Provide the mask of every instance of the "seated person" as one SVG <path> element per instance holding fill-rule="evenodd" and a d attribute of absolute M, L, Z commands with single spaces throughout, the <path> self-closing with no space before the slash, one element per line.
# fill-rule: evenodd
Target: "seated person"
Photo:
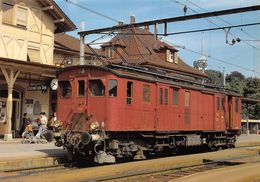
<path fill-rule="evenodd" d="M 60 128 L 61 130 L 62 123 L 57 119 L 56 114 L 57 113 L 54 113 L 52 119 L 48 122 L 47 127 L 52 130 L 55 131 L 59 130 Z"/>
<path fill-rule="evenodd" d="M 27 122 L 27 126 L 25 128 L 24 132 L 22 133 L 22 137 L 23 139 L 27 137 L 25 136 L 30 136 L 28 135 L 33 136 L 34 135 L 33 132 L 33 128 L 31 123 L 32 122 L 28 120 Z"/>

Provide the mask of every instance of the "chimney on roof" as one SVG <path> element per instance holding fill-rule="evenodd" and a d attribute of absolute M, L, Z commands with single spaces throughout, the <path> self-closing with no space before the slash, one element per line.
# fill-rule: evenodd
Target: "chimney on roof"
<path fill-rule="evenodd" d="M 149 32 L 150 30 L 149 29 L 149 25 L 145 25 L 144 28 L 145 31 Z M 145 22 L 147 21 L 149 20 L 145 20 Z"/>
<path fill-rule="evenodd" d="M 118 21 L 118 26 L 122 26 L 124 24 L 123 21 L 119 20 L 121 21 Z"/>
<path fill-rule="evenodd" d="M 149 25 L 145 25 L 144 28 L 145 31 L 149 32 Z"/>
<path fill-rule="evenodd" d="M 130 24 L 134 24 L 136 19 L 134 15 L 130 16 Z"/>

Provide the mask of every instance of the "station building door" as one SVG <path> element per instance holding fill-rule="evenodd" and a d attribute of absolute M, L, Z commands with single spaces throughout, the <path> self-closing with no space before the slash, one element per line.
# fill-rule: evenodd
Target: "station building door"
<path fill-rule="evenodd" d="M 14 89 L 13 92 L 13 106 L 11 122 L 12 120 L 12 130 L 20 130 L 21 126 L 21 110 L 22 102 L 21 104 L 22 98 L 22 92 L 19 91 Z M 5 89 L 1 90 L 0 88 L 0 105 L 3 118 L 5 114 L 6 117 L 6 102 L 8 94 L 8 90 Z"/>

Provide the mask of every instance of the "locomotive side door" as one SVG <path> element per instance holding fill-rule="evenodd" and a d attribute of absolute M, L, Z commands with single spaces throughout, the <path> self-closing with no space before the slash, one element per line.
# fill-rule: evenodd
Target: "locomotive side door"
<path fill-rule="evenodd" d="M 155 110 L 156 115 L 155 120 L 155 130 L 160 131 L 165 131 L 170 129 L 172 127 L 170 126 L 172 122 L 170 122 L 171 118 L 169 116 L 169 87 L 165 86 L 167 85 L 157 84 L 156 90 L 157 90 L 156 106 Z"/>
<path fill-rule="evenodd" d="M 241 99 L 238 98 L 240 97 L 228 96 L 229 113 L 229 129 L 232 130 L 239 130 L 241 126 Z"/>
<path fill-rule="evenodd" d="M 214 129 L 218 131 L 227 129 L 225 127 L 225 97 L 222 95 L 215 95 L 215 116 L 214 125 Z"/>

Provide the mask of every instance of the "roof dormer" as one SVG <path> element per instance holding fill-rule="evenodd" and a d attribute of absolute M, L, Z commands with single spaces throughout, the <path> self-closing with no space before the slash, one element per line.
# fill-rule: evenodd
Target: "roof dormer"
<path fill-rule="evenodd" d="M 172 63 L 178 64 L 178 56 L 177 52 L 170 49 L 167 49 L 166 52 L 166 61 Z"/>

